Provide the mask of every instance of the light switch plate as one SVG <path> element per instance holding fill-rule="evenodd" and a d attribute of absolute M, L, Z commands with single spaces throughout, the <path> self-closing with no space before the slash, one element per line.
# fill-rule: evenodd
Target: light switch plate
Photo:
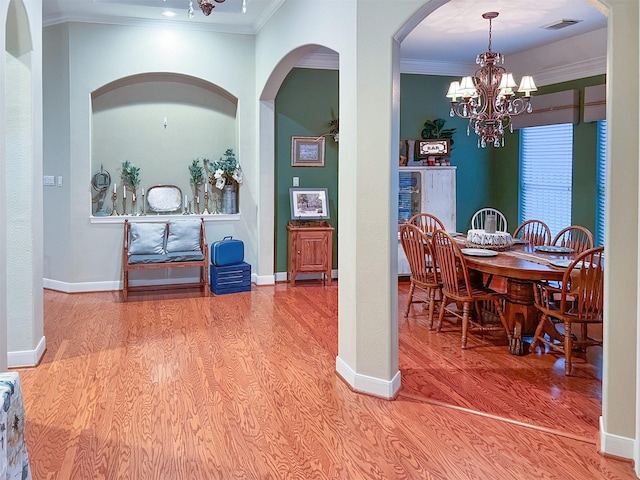
<path fill-rule="evenodd" d="M 55 184 L 55 177 L 51 175 L 47 175 L 43 176 L 43 185 L 46 186 L 54 186 Z"/>
<path fill-rule="evenodd" d="M 299 185 L 299 177 L 293 177 L 293 182 L 292 182 L 294 187 L 298 187 Z"/>

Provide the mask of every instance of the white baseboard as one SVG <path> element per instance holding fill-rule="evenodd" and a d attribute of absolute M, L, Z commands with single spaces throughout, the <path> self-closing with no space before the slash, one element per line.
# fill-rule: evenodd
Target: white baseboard
<path fill-rule="evenodd" d="M 399 370 L 390 381 L 359 374 L 354 371 L 338 356 L 336 358 L 336 371 L 355 391 L 372 395 L 378 397 L 388 399 L 394 399 L 401 386 L 401 374 Z"/>
<path fill-rule="evenodd" d="M 116 291 L 122 289 L 122 282 L 118 281 L 88 282 L 71 283 L 43 278 L 43 287 L 49 289 L 59 291 L 66 293 L 77 293 L 103 291 Z"/>
<path fill-rule="evenodd" d="M 256 274 L 252 274 L 252 282 L 257 285 L 274 285 L 276 281 L 276 276 L 274 275 L 265 275 L 259 276 Z"/>
<path fill-rule="evenodd" d="M 634 451 L 634 439 L 623 437 L 605 432 L 603 417 L 601 415 L 599 421 L 600 445 L 600 450 L 602 453 L 622 458 L 633 459 Z"/>
<path fill-rule="evenodd" d="M 7 354 L 7 363 L 9 368 L 28 367 L 34 367 L 39 363 L 46 349 L 46 340 L 43 335 L 34 350 L 18 351 L 9 351 Z"/>

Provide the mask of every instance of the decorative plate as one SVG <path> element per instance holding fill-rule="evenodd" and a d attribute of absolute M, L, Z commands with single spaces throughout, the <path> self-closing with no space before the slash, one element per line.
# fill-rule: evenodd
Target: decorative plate
<path fill-rule="evenodd" d="M 172 185 L 157 185 L 149 188 L 147 192 L 147 202 L 149 211 L 160 213 L 167 213 L 179 210 L 182 206 L 182 194 L 179 187 Z"/>
<path fill-rule="evenodd" d="M 574 253 L 574 249 L 567 247 L 556 246 L 546 245 L 543 245 L 539 246 L 535 246 L 535 250 L 540 252 L 547 253 Z"/>
<path fill-rule="evenodd" d="M 568 259 L 554 259 L 549 261 L 550 264 L 556 267 L 562 268 L 566 268 L 570 266 L 573 261 L 574 260 Z M 581 268 L 582 266 L 582 262 L 578 262 L 575 266 L 574 268 Z"/>
<path fill-rule="evenodd" d="M 461 250 L 464 255 L 482 257 L 492 257 L 498 255 L 498 251 L 476 248 L 463 248 Z"/>

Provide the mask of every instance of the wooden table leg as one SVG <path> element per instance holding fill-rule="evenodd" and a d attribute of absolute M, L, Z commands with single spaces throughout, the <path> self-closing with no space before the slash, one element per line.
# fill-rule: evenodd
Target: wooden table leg
<path fill-rule="evenodd" d="M 509 328 L 513 331 L 513 337 L 509 347 L 510 353 L 514 355 L 523 355 L 525 350 L 522 338 L 523 335 L 532 335 L 535 331 L 538 321 L 538 312 L 534 305 L 534 294 L 532 282 L 513 279 L 507 279 L 507 296 L 505 304 L 505 314 Z"/>

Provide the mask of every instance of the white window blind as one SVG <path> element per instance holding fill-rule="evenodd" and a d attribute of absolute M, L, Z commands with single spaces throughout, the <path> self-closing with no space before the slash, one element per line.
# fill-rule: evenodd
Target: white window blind
<path fill-rule="evenodd" d="M 596 232 L 596 245 L 600 246 L 604 245 L 605 233 L 605 199 L 606 177 L 606 150 L 607 146 L 606 137 L 606 120 L 599 120 L 597 126 L 597 177 Z"/>
<path fill-rule="evenodd" d="M 566 123 L 525 128 L 521 129 L 520 154 L 520 201 L 519 216 L 520 222 L 530 219 L 536 219 L 544 221 L 549 227 L 553 236 L 565 227 L 571 225 L 572 193 L 573 124 Z"/>

